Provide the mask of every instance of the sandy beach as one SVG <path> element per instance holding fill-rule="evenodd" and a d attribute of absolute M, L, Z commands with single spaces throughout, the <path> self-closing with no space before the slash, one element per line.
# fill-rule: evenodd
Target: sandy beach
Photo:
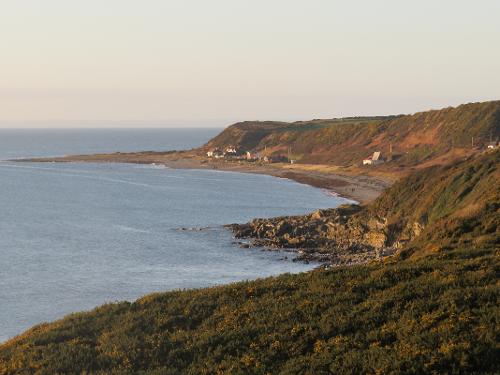
<path fill-rule="evenodd" d="M 245 173 L 265 174 L 292 180 L 319 188 L 326 189 L 333 193 L 363 204 L 370 202 L 395 181 L 394 177 L 386 175 L 368 175 L 366 171 L 329 165 L 319 165 L 275 163 L 270 164 L 260 163 L 252 163 L 244 161 L 216 160 L 204 158 L 194 151 L 173 151 L 169 152 L 149 152 L 82 155 L 73 155 L 60 157 L 25 159 L 17 161 L 32 162 L 80 162 L 158 164 L 172 168 L 185 169 L 212 169 Z"/>

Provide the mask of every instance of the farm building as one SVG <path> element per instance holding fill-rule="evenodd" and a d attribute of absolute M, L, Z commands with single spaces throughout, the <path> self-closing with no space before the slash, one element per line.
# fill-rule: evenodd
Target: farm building
<path fill-rule="evenodd" d="M 381 153 L 380 151 L 376 151 L 370 156 L 364 159 L 363 160 L 363 165 L 375 165 L 383 163 L 384 161 L 381 157 Z"/>

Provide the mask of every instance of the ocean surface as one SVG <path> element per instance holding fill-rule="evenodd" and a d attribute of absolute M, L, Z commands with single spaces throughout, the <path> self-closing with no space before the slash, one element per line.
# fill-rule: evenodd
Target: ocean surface
<path fill-rule="evenodd" d="M 205 170 L 175 170 L 152 165 L 72 163 L 17 163 L 6 160 L 14 158 L 117 151 L 160 150 L 183 149 L 199 146 L 218 133 L 220 129 L 114 130 L 0 130 L 0 185 L 0 342 L 20 333 L 35 324 L 60 318 L 69 313 L 89 309 L 106 302 L 135 299 L 147 293 L 183 288 L 203 287 L 289 272 L 302 272 L 315 266 L 292 262 L 290 254 L 259 249 L 243 249 L 235 244 L 230 232 L 220 225 L 236 222 L 245 222 L 253 218 L 306 213 L 319 208 L 333 207 L 343 203 L 343 199 L 329 195 L 321 190 L 287 180 L 261 175 Z"/>

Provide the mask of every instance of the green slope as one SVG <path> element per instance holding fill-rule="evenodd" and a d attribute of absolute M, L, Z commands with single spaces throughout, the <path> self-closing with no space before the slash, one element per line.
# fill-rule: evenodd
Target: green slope
<path fill-rule="evenodd" d="M 435 166 L 424 169 L 398 182 L 382 194 L 366 210 L 369 216 L 376 216 L 385 222 L 387 236 L 395 240 L 408 235 L 422 247 L 430 244 L 433 248 L 454 246 L 459 244 L 477 245 L 486 240 L 498 240 L 500 219 L 500 150 L 487 152 L 444 166 Z"/>
<path fill-rule="evenodd" d="M 403 250 L 406 255 L 415 253 L 419 255 L 462 244 L 479 245 L 487 241 L 498 241 L 500 220 L 500 151 L 488 151 L 456 162 L 450 165 L 428 167 L 401 180 L 382 193 L 376 200 L 367 206 L 347 205 L 334 209 L 323 210 L 307 215 L 253 220 L 249 223 L 230 225 L 237 237 L 257 239 L 253 241 L 271 247 L 300 248 L 304 259 L 321 259 L 336 264 L 358 263 Z"/>
<path fill-rule="evenodd" d="M 243 122 L 232 125 L 205 145 L 205 149 L 235 145 L 244 150 L 263 150 L 267 147 L 270 153 L 280 154 L 285 153 L 291 148 L 293 157 L 304 163 L 331 163 L 339 165 L 359 164 L 363 158 L 376 151 L 382 151 L 384 157 L 388 156 L 392 144 L 393 162 L 377 168 L 403 167 L 414 166 L 421 163 L 433 161 L 438 162 L 442 156 L 461 156 L 478 147 L 484 148 L 490 139 L 496 140 L 500 135 L 500 101 L 464 104 L 455 108 L 448 108 L 407 115 L 380 117 L 366 117 L 324 120 L 315 120 L 291 123 L 275 122 Z M 474 149 L 471 145 L 474 137 Z"/>
<path fill-rule="evenodd" d="M 287 275 L 258 281 L 200 290 L 166 293 L 148 296 L 135 302 L 108 305 L 87 313 L 75 314 L 59 322 L 35 328 L 20 338 L 0 348 L 0 374 L 49 374 L 68 373 L 135 374 L 139 373 L 162 374 L 392 374 L 454 374 L 497 373 L 500 355 L 498 342 L 500 317 L 498 275 L 500 264 L 498 256 L 492 248 L 462 248 L 410 262 L 357 266 L 291 276 Z"/>
<path fill-rule="evenodd" d="M 500 309 L 498 305 L 500 261 L 499 225 L 500 211 L 498 163 L 500 152 L 492 152 L 448 166 L 423 170 L 399 182 L 369 208 L 378 214 L 383 213 L 394 225 L 419 220 L 426 224 L 422 233 L 407 245 L 401 256 L 368 265 L 338 268 L 240 283 L 214 288 L 153 294 L 135 302 L 106 305 L 87 313 L 75 314 L 57 322 L 38 326 L 0 347 L 0 374 L 114 373 L 185 374 L 385 374 L 389 373 L 422 374 L 497 374 L 500 364 Z"/>

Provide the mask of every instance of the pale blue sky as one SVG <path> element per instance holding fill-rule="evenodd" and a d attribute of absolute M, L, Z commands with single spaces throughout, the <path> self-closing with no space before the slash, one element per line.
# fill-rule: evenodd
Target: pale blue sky
<path fill-rule="evenodd" d="M 357 115 L 407 113 L 473 101 L 500 99 L 500 0 L 415 1 L 257 0 L 8 0 L 0 2 L 0 126 L 196 126 L 225 125 L 236 120 L 253 119 L 293 120 Z"/>

